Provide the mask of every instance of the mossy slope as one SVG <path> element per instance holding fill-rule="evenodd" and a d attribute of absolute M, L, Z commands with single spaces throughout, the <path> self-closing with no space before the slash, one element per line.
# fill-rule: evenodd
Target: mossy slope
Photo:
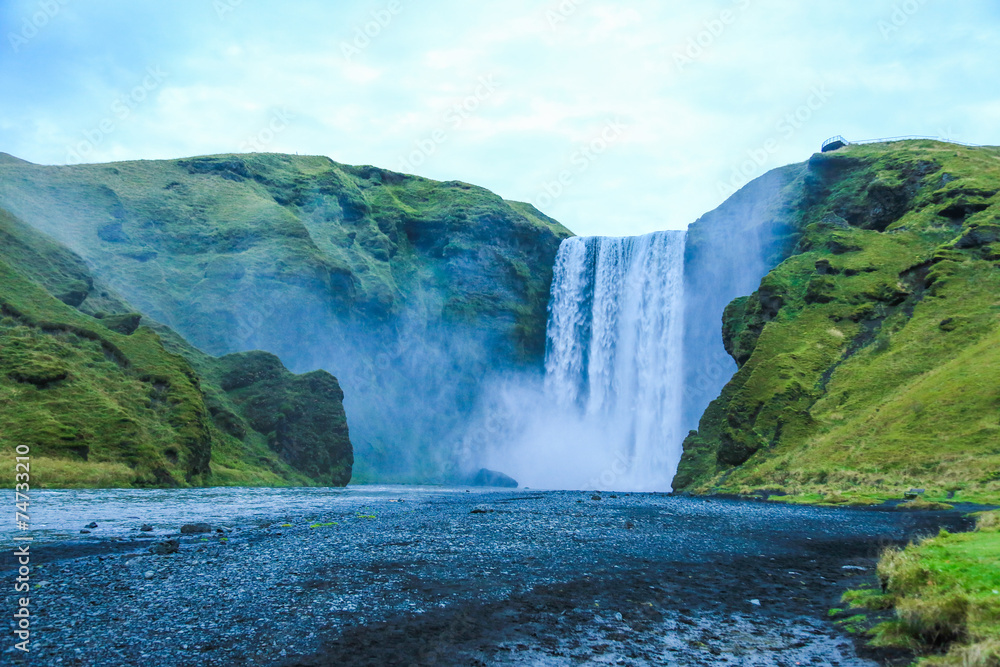
<path fill-rule="evenodd" d="M 799 242 L 788 258 L 764 278 L 754 295 L 734 301 L 725 311 L 724 343 L 740 369 L 702 418 L 698 431 L 688 437 L 675 489 L 745 492 L 763 486 L 798 495 L 896 497 L 908 487 L 927 488 L 929 498 L 953 495 L 958 499 L 1000 498 L 1000 195 L 1000 149 L 966 148 L 932 141 L 850 147 L 812 158 L 796 186 L 800 194 L 786 221 L 799 231 Z"/>
<path fill-rule="evenodd" d="M 0 160 L 0 204 L 77 252 L 100 278 L 146 315 L 171 327 L 207 354 L 219 355 L 257 349 L 274 353 L 296 373 L 324 368 L 336 375 L 345 388 L 352 435 L 364 479 L 407 481 L 440 479 L 452 438 L 475 403 L 477 388 L 489 372 L 540 365 L 545 345 L 546 310 L 556 250 L 569 231 L 528 204 L 506 201 L 484 189 L 457 181 L 439 182 L 371 167 L 351 167 L 323 157 L 255 154 L 63 167 L 36 166 L 19 160 Z"/>
<path fill-rule="evenodd" d="M 0 438 L 5 449 L 22 443 L 31 447 L 34 485 L 44 487 L 185 486 L 207 484 L 345 484 L 349 479 L 352 459 L 337 381 L 324 373 L 317 377 L 295 377 L 270 355 L 255 353 L 217 360 L 197 352 L 174 333 L 152 322 L 180 354 L 167 351 L 159 334 L 114 293 L 99 285 L 79 257 L 0 209 L 0 420 L 4 425 Z M 237 392 L 224 390 L 218 377 L 262 362 L 271 364 L 267 382 L 251 378 Z M 242 394 L 266 390 L 272 402 L 252 413 L 242 407 Z M 325 428 L 322 434 L 309 431 L 316 422 Z M 314 454 L 314 461 L 302 460 L 304 451 Z M 268 430 L 269 416 L 281 422 Z"/>

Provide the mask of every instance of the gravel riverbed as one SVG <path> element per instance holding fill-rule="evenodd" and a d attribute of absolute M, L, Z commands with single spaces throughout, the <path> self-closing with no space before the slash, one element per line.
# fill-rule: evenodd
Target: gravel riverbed
<path fill-rule="evenodd" d="M 149 520 L 136 505 L 133 518 L 71 538 L 64 532 L 32 547 L 31 654 L 14 651 L 12 638 L 2 649 L 3 662 L 42 665 L 373 665 L 754 665 L 879 665 L 888 659 L 856 645 L 826 615 L 846 587 L 874 580 L 874 562 L 881 548 L 945 526 L 958 530 L 965 522 L 958 513 L 911 514 L 883 509 L 828 509 L 746 501 L 635 494 L 358 487 L 296 503 L 277 503 L 269 510 L 240 513 L 237 491 L 223 516 L 196 504 L 169 526 L 164 515 L 150 532 L 138 529 Z M 180 524 L 210 522 L 214 532 L 179 535 Z M 177 553 L 153 556 L 150 546 L 178 539 Z M 10 581 L 16 576 L 8 548 L 2 575 Z M 16 608 L 12 586 L 5 586 L 5 609 Z M 79 515 L 79 529 L 98 517 Z"/>

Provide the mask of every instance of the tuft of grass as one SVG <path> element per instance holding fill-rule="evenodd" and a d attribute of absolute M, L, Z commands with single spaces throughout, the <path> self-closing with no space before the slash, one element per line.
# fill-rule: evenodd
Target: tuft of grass
<path fill-rule="evenodd" d="M 884 594 L 863 590 L 849 591 L 843 598 L 852 605 L 873 609 L 893 608 L 896 617 L 874 628 L 874 642 L 883 645 L 904 647 L 925 655 L 918 664 L 956 667 L 970 665 L 985 667 L 998 665 L 1000 641 L 1000 537 L 998 511 L 980 514 L 975 532 L 956 534 L 941 531 L 939 535 L 908 546 L 904 549 L 890 549 L 883 553 L 878 566 L 878 574 L 885 590 Z"/>
<path fill-rule="evenodd" d="M 937 511 L 954 509 L 953 505 L 947 503 L 931 501 L 923 499 L 918 499 L 901 503 L 895 507 L 900 511 Z"/>

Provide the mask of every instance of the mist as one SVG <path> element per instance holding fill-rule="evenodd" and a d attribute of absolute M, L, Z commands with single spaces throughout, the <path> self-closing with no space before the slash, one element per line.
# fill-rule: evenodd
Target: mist
<path fill-rule="evenodd" d="M 799 175 L 799 166 L 776 170 L 755 181 L 691 225 L 688 232 L 663 232 L 637 237 L 592 237 L 563 240 L 557 257 L 550 303 L 544 374 L 503 377 L 487 388 L 459 457 L 479 460 L 533 488 L 669 492 L 682 454 L 682 442 L 737 369 L 724 347 L 721 333 L 723 310 L 733 299 L 754 293 L 763 277 L 784 258 L 794 240 L 789 230 L 776 223 L 779 208 L 790 205 L 784 194 L 786 186 Z"/>

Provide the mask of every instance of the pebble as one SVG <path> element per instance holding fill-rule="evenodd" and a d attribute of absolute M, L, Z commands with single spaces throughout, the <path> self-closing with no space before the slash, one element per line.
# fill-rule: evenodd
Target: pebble
<path fill-rule="evenodd" d="M 591 498 L 584 493 L 545 492 L 537 501 L 518 492 L 409 493 L 406 505 L 390 503 L 400 492 L 380 500 L 378 490 L 353 499 L 349 493 L 322 509 L 283 508 L 236 523 L 239 539 L 223 545 L 214 534 L 179 537 L 181 556 L 155 556 L 135 547 L 135 534 L 103 563 L 83 550 L 98 539 L 67 541 L 65 555 L 51 561 L 60 583 L 38 591 L 47 614 L 39 619 L 39 652 L 94 667 L 128 664 L 271 664 L 284 648 L 289 656 L 319 656 L 313 664 L 352 664 L 358 654 L 343 653 L 336 662 L 337 637 L 354 637 L 370 664 L 406 664 L 424 659 L 418 654 L 380 662 L 378 623 L 402 621 L 401 637 L 435 627 L 448 636 L 500 630 L 527 647 L 522 664 L 553 664 L 556 650 L 590 664 L 612 664 L 624 656 L 635 667 L 664 664 L 664 649 L 677 665 L 706 664 L 718 648 L 728 657 L 735 636 L 749 653 L 775 657 L 758 665 L 794 664 L 820 655 L 829 664 L 874 665 L 855 656 L 852 643 L 835 648 L 845 635 L 826 618 L 826 598 L 848 578 L 834 575 L 847 562 L 870 562 L 862 558 L 841 559 L 823 552 L 797 559 L 772 544 L 775 530 L 871 541 L 893 531 L 906 538 L 921 526 L 902 524 L 895 514 L 762 505 L 638 494 L 580 509 L 577 500 Z M 766 594 L 756 578 L 763 573 L 779 579 L 797 566 L 811 568 L 799 575 L 814 586 L 804 593 L 813 601 L 749 611 L 746 604 L 762 608 L 761 599 L 744 599 L 737 591 Z M 301 525 L 338 520 L 319 540 L 317 531 L 288 530 L 280 539 L 256 520 Z M 465 640 L 442 640 L 436 664 L 477 664 L 451 649 Z M 81 626 L 102 628 L 88 643 L 78 634 Z M 479 504 L 497 511 L 486 518 L 468 517 Z M 356 520 L 359 511 L 379 514 L 380 522 Z M 188 517 L 157 519 L 159 531 Z M 586 647 L 607 644 L 602 658 Z M 621 530 L 629 522 L 641 523 L 642 531 Z M 745 556 L 747 572 L 731 558 Z M 663 553 L 670 553 L 673 564 L 663 564 Z M 792 641 L 803 641 L 802 648 L 788 648 Z"/>

